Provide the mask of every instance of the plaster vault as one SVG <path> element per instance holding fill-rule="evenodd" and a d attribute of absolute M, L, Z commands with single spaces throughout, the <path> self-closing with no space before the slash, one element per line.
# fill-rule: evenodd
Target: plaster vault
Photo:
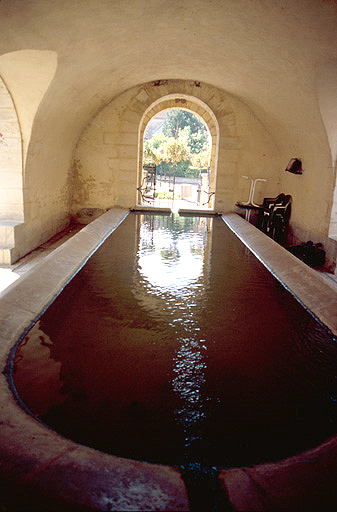
<path fill-rule="evenodd" d="M 50 228 L 48 234 L 41 232 L 41 219 L 34 225 L 32 213 L 39 203 L 34 196 L 34 188 L 41 188 L 41 181 L 31 172 L 31 168 L 27 163 L 36 150 L 31 142 L 35 122 L 40 106 L 56 72 L 57 60 L 55 52 L 51 51 L 25 49 L 6 53 L 0 56 L 0 91 L 0 241 L 0 263 L 8 264 L 13 262 L 28 252 L 54 233 Z"/>

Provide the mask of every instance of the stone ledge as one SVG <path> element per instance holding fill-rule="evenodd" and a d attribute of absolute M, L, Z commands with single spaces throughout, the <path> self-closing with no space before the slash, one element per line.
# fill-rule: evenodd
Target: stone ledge
<path fill-rule="evenodd" d="M 11 265 L 17 260 L 19 256 L 19 252 L 16 246 L 16 240 L 17 234 L 23 224 L 23 221 L 10 220 L 6 221 L 0 221 L 0 265 Z"/>
<path fill-rule="evenodd" d="M 10 312 L 11 318 L 15 317 L 16 307 L 31 311 L 31 321 L 35 321 L 48 304 L 52 301 L 72 277 L 83 265 L 90 256 L 118 226 L 128 214 L 128 210 L 115 208 L 110 210 L 86 226 L 74 236 L 58 247 L 41 262 L 38 267 L 33 269 L 2 292 L 0 306 L 5 304 L 14 306 Z M 7 307 L 0 307 L 0 319 L 4 320 L 3 315 L 8 312 Z M 6 321 L 2 321 L 0 329 L 0 341 L 2 331 L 6 326 Z"/>
<path fill-rule="evenodd" d="M 293 294 L 302 305 L 306 308 L 324 325 L 331 331 L 334 336 L 337 336 L 337 295 L 336 288 L 322 277 L 319 273 L 308 266 L 263 233 L 254 226 L 243 219 L 238 215 L 234 213 L 229 213 L 222 216 L 223 220 L 228 226 L 277 279 Z"/>

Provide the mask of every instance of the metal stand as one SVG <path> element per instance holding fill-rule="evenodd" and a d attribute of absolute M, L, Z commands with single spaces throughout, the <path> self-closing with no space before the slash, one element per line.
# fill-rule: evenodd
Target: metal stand
<path fill-rule="evenodd" d="M 260 178 L 253 179 L 252 177 L 246 176 L 241 176 L 251 181 L 250 191 L 249 196 L 249 198 L 247 202 L 241 202 L 236 204 L 240 207 L 245 208 L 245 218 L 249 223 L 251 212 L 251 210 L 260 208 L 260 205 L 254 203 L 254 197 L 256 185 L 257 182 L 265 182 L 268 180 Z"/>

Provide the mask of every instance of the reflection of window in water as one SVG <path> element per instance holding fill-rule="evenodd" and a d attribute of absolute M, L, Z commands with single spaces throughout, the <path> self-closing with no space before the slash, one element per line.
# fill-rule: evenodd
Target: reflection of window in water
<path fill-rule="evenodd" d="M 205 372 L 207 368 L 206 357 L 207 348 L 203 340 L 198 340 L 198 333 L 191 333 L 190 337 L 179 340 L 180 346 L 174 359 L 173 378 L 171 382 L 173 390 L 179 399 L 179 406 L 175 411 L 175 419 L 177 423 L 181 425 L 185 433 L 185 456 L 192 457 L 195 449 L 197 450 L 202 440 L 202 434 L 203 424 L 207 417 L 207 404 L 210 398 L 205 394 L 204 385 L 206 381 Z"/>
<path fill-rule="evenodd" d="M 176 245 L 172 245 L 168 248 L 160 250 L 160 254 L 163 262 L 165 265 L 165 263 L 170 265 L 173 261 L 176 262 L 180 259 L 180 253 Z"/>
<path fill-rule="evenodd" d="M 204 235 L 208 230 L 208 225 L 212 219 L 172 216 L 159 218 L 156 225 L 146 222 L 141 225 L 138 263 L 139 273 L 154 286 L 163 286 L 178 287 L 185 286 L 202 276 L 205 247 L 205 239 Z M 191 227 L 192 227 L 195 235 L 191 236 Z"/>
<path fill-rule="evenodd" d="M 171 384 L 173 391 L 177 398 L 177 406 L 174 412 L 175 422 L 184 430 L 184 450 L 192 456 L 195 448 L 201 444 L 203 424 L 207 417 L 208 397 L 204 390 L 207 352 L 205 340 L 200 338 L 200 329 L 198 321 L 198 304 L 202 302 L 201 294 L 205 288 L 204 263 L 209 245 L 212 219 L 203 217 L 198 218 L 171 216 L 162 218 L 157 217 L 155 222 L 151 219 L 141 225 L 138 259 L 138 267 L 142 279 L 154 286 L 153 295 L 157 297 L 158 293 L 173 297 L 169 307 L 169 325 L 175 332 L 177 346 L 173 360 Z M 162 308 L 168 309 L 167 302 Z M 151 302 L 152 312 L 155 304 Z"/>

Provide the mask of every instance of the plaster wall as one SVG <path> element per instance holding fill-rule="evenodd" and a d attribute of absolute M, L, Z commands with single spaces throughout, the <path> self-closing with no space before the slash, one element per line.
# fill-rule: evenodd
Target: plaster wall
<path fill-rule="evenodd" d="M 142 117 L 146 111 L 154 102 L 158 102 L 153 112 L 153 116 L 167 106 L 166 97 L 175 94 L 178 102 L 180 97 L 189 97 L 188 103 L 176 103 L 180 107 L 184 106 L 192 111 L 198 111 L 197 105 L 204 102 L 214 115 L 219 127 L 219 135 L 217 153 L 216 193 L 215 208 L 220 211 L 228 211 L 233 209 L 236 201 L 247 199 L 249 191 L 249 183 L 241 175 L 267 178 L 266 185 L 257 190 L 257 199 L 262 200 L 263 196 L 279 190 L 279 172 L 281 157 L 274 141 L 263 125 L 243 102 L 232 96 L 210 85 L 194 81 L 170 80 L 162 80 L 135 87 L 120 95 L 109 103 L 89 124 L 79 139 L 74 155 L 73 169 L 74 181 L 74 198 L 71 212 L 76 213 L 80 208 L 93 207 L 108 208 L 115 205 L 132 208 L 136 203 L 139 139 Z M 211 118 L 205 114 L 203 118 L 206 123 L 211 124 Z"/>
<path fill-rule="evenodd" d="M 72 141 L 57 138 L 53 138 L 54 132 L 49 132 L 40 140 L 33 139 L 30 143 L 30 150 L 26 162 L 23 188 L 21 192 L 24 202 L 24 222 L 17 226 L 15 232 L 15 248 L 11 261 L 4 261 L 4 263 L 12 263 L 32 250 L 58 232 L 65 228 L 69 223 L 69 212 L 72 193 L 72 181 L 69 175 L 73 145 Z"/>
<path fill-rule="evenodd" d="M 324 129 L 320 130 L 313 130 L 316 123 L 308 121 L 300 128 L 307 132 L 308 138 L 302 137 L 296 140 L 296 135 L 294 131 L 294 139 L 283 152 L 282 170 L 280 184 L 281 190 L 291 194 L 293 198 L 292 211 L 292 222 L 304 228 L 314 230 L 326 236 L 328 235 L 333 200 L 334 178 L 331 162 L 330 149 Z M 296 157 L 302 159 L 303 175 L 295 175 L 284 171 L 290 159 Z"/>
<path fill-rule="evenodd" d="M 337 148 L 337 63 L 337 59 L 320 65 L 317 72 L 317 88 L 319 104 L 322 117 L 326 129 L 331 151 L 331 162 L 329 170 L 333 177 L 334 182 L 336 180 Z M 329 233 L 330 236 L 337 239 L 337 192 L 336 181 L 334 185 L 335 185 Z"/>

